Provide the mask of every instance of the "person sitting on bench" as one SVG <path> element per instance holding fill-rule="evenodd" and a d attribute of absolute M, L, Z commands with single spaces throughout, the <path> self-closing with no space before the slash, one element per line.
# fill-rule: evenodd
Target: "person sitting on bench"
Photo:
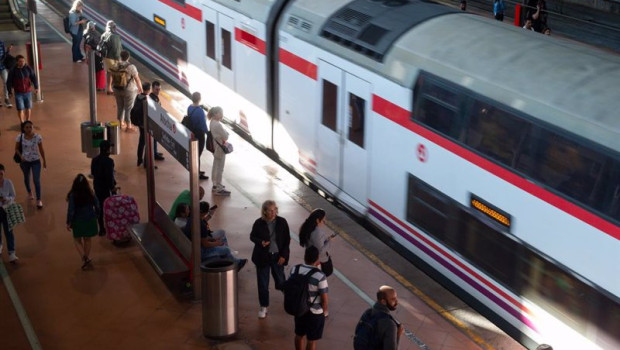
<path fill-rule="evenodd" d="M 247 259 L 239 259 L 234 256 L 228 245 L 224 230 L 211 231 L 208 224 L 208 221 L 212 216 L 216 208 L 210 208 L 208 202 L 202 201 L 200 204 L 200 225 L 201 247 L 201 261 L 208 260 L 214 258 L 222 258 L 234 261 L 237 266 L 237 271 L 241 270 L 247 262 Z M 184 234 L 191 240 L 191 233 L 192 221 L 190 217 L 184 230 Z"/>

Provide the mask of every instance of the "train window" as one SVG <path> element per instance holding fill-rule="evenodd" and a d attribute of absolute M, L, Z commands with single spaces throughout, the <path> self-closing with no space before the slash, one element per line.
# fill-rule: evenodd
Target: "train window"
<path fill-rule="evenodd" d="M 459 219 L 458 231 L 463 237 L 463 242 L 459 250 L 467 259 L 505 285 L 510 286 L 514 285 L 515 273 L 518 261 L 519 243 L 500 231 L 492 224 L 486 223 L 487 219 L 483 218 L 463 207 L 459 209 L 458 221 Z"/>
<path fill-rule="evenodd" d="M 565 195 L 582 203 L 587 204 L 600 200 L 601 191 L 595 191 L 595 186 L 603 172 L 607 157 L 583 145 L 568 139 L 560 135 L 540 128 L 537 132 L 530 133 L 517 163 L 516 168 L 526 173 L 541 182 Z"/>
<path fill-rule="evenodd" d="M 349 132 L 348 139 L 362 148 L 364 148 L 364 140 L 365 118 L 365 107 L 366 101 L 355 94 L 349 93 L 349 115 L 348 126 Z"/>
<path fill-rule="evenodd" d="M 434 83 L 433 79 L 425 79 L 421 76 L 416 84 L 415 90 L 417 98 L 416 109 L 413 117 L 420 122 L 448 136 L 456 137 L 458 127 L 460 123 L 457 122 L 459 93 L 449 90 L 438 84 Z"/>
<path fill-rule="evenodd" d="M 596 323 L 599 329 L 599 333 L 597 335 L 597 343 L 604 349 L 620 349 L 620 324 L 620 305 L 604 295 L 601 295 L 600 302 L 596 309 L 600 312 L 599 313 L 596 318 Z"/>
<path fill-rule="evenodd" d="M 512 167 L 517 157 L 517 152 L 527 129 L 528 124 L 525 120 L 518 118 L 511 114 L 503 110 L 486 103 L 480 101 L 476 101 L 472 104 L 469 114 L 469 123 L 466 132 L 465 140 L 466 144 L 495 160 Z"/>
<path fill-rule="evenodd" d="M 337 111 L 338 103 L 337 99 L 338 95 L 338 87 L 334 84 L 327 80 L 323 79 L 323 83 L 322 116 L 322 124 L 326 127 L 337 133 L 337 127 L 336 123 L 337 119 Z"/>
<path fill-rule="evenodd" d="M 215 46 L 216 48 L 215 35 L 215 24 L 209 21 L 205 21 L 206 25 L 206 56 L 214 60 L 216 59 Z"/>
<path fill-rule="evenodd" d="M 232 49 L 231 36 L 231 32 L 227 30 L 223 29 L 221 29 L 222 45 L 222 65 L 223 65 L 229 69 L 232 70 L 232 55 L 231 51 Z"/>
<path fill-rule="evenodd" d="M 449 229 L 450 221 L 451 203 L 451 199 L 436 189 L 418 179 L 410 174 L 408 184 L 407 211 L 407 221 L 415 225 L 441 241 L 451 246 L 455 245 L 455 239 L 451 235 L 454 231 Z"/>

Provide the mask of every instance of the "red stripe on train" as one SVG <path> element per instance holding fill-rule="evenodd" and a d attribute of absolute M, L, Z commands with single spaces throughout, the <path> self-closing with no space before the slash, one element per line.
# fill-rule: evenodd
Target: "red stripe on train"
<path fill-rule="evenodd" d="M 376 95 L 373 95 L 373 111 L 409 130 L 427 139 L 441 147 L 451 152 L 513 185 L 538 198 L 576 218 L 606 233 L 616 239 L 620 240 L 620 227 L 549 191 L 510 171 L 470 151 L 450 140 L 416 123 L 410 121 L 410 112 L 395 104 Z"/>
<path fill-rule="evenodd" d="M 284 49 L 280 48 L 279 51 L 279 56 L 280 62 L 301 73 L 305 75 L 314 80 L 317 80 L 317 72 L 318 70 L 317 65 L 298 56 Z"/>
<path fill-rule="evenodd" d="M 173 0 L 158 0 L 162 3 L 173 8 L 178 11 L 202 23 L 202 11 L 198 8 L 190 5 L 186 3 L 183 5 Z"/>
<path fill-rule="evenodd" d="M 243 30 L 239 28 L 235 28 L 235 40 L 247 46 L 264 55 L 266 54 L 266 45 L 265 41 L 248 32 Z"/>

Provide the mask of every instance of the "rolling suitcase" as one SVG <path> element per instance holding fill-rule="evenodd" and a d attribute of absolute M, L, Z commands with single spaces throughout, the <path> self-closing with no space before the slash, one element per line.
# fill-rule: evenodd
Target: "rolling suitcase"
<path fill-rule="evenodd" d="M 137 204 L 134 198 L 128 195 L 119 194 L 109 197 L 104 201 L 103 210 L 104 227 L 105 227 L 107 238 L 111 240 L 116 244 L 121 244 L 130 241 L 131 237 L 129 231 L 129 226 L 136 224 L 140 222 L 140 218 Z"/>

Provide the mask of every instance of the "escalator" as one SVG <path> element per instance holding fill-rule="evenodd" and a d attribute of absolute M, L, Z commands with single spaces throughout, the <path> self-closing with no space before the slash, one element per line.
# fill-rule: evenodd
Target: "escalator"
<path fill-rule="evenodd" d="M 27 11 L 25 7 L 25 1 L 9 0 L 0 0 L 0 32 L 15 31 L 24 31 L 29 30 L 29 24 Z"/>

